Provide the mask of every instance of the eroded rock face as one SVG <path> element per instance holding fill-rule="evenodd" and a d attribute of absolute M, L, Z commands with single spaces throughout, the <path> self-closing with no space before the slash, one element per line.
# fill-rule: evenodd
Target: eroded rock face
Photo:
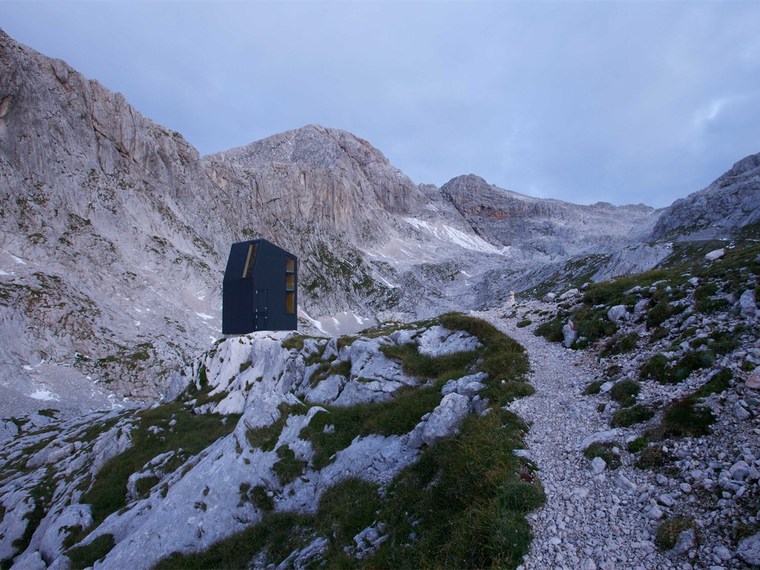
<path fill-rule="evenodd" d="M 747 225 L 760 221 L 760 154 L 748 156 L 734 164 L 730 170 L 721 176 L 706 188 L 677 201 L 664 210 L 651 235 L 658 238 L 674 233 L 681 233 L 690 235 L 692 239 L 705 239 L 717 237 L 726 237 Z"/>

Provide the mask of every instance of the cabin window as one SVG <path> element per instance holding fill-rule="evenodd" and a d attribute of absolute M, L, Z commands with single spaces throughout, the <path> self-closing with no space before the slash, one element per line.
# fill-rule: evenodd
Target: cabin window
<path fill-rule="evenodd" d="M 249 244 L 248 249 L 246 260 L 243 273 L 243 278 L 250 278 L 252 273 L 255 261 L 256 249 L 256 243 L 251 243 L 253 244 Z"/>
<path fill-rule="evenodd" d="M 295 268 L 295 260 L 290 258 L 286 258 L 285 273 L 285 313 L 290 315 L 295 314 L 296 310 L 295 303 L 296 279 Z"/>

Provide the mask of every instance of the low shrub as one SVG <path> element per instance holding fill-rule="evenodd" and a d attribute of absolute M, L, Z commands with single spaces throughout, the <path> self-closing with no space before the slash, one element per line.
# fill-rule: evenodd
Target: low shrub
<path fill-rule="evenodd" d="M 676 544 L 681 533 L 689 529 L 693 529 L 696 533 L 696 526 L 694 520 L 688 517 L 674 517 L 662 522 L 658 528 L 655 539 L 655 543 L 658 548 L 663 551 L 671 550 Z"/>
<path fill-rule="evenodd" d="M 273 469 L 282 485 L 286 485 L 294 481 L 297 477 L 301 475 L 307 463 L 297 458 L 294 451 L 288 445 L 283 445 L 277 449 L 278 461 L 273 465 Z"/>
<path fill-rule="evenodd" d="M 594 395 L 600 393 L 601 387 L 605 382 L 601 380 L 596 380 L 598 381 L 594 381 L 587 385 L 583 392 L 584 395 Z"/>
<path fill-rule="evenodd" d="M 623 380 L 614 384 L 610 391 L 610 396 L 614 401 L 619 402 L 622 407 L 629 407 L 634 405 L 636 401 L 636 397 L 639 393 L 641 388 L 640 384 L 634 380 Z"/>
<path fill-rule="evenodd" d="M 637 453 L 642 450 L 646 449 L 649 443 L 649 439 L 645 437 L 639 437 L 627 443 L 627 450 L 631 453 Z"/>
<path fill-rule="evenodd" d="M 669 373 L 669 359 L 662 354 L 657 354 L 653 356 L 641 367 L 639 376 L 642 380 L 653 379 L 661 383 L 666 383 Z"/>
<path fill-rule="evenodd" d="M 629 408 L 624 408 L 616 411 L 611 420 L 611 427 L 626 427 L 649 420 L 654 416 L 654 411 L 642 405 L 635 405 Z"/>
<path fill-rule="evenodd" d="M 534 335 L 543 337 L 550 342 L 562 342 L 564 338 L 562 331 L 562 328 L 567 316 L 558 316 L 539 325 L 538 325 L 534 331 Z"/>
<path fill-rule="evenodd" d="M 635 466 L 642 469 L 654 469 L 662 467 L 672 462 L 672 457 L 669 453 L 664 451 L 659 445 L 650 445 L 642 451 L 640 456 L 636 461 Z"/>
<path fill-rule="evenodd" d="M 692 395 L 670 404 L 665 410 L 660 428 L 663 437 L 698 437 L 709 434 L 709 427 L 716 419 L 709 409 L 698 406 L 699 400 Z"/>
<path fill-rule="evenodd" d="M 524 319 L 516 323 L 516 327 L 521 328 L 527 327 L 528 326 L 532 324 L 532 321 L 529 319 Z"/>
<path fill-rule="evenodd" d="M 640 338 L 637 332 L 633 332 L 614 338 L 607 342 L 600 354 L 603 357 L 621 354 L 630 352 L 635 349 Z"/>
<path fill-rule="evenodd" d="M 723 367 L 719 372 L 715 374 L 693 394 L 698 398 L 703 398 L 715 393 L 721 393 L 730 387 L 730 382 L 733 378 L 733 374 L 731 370 Z"/>

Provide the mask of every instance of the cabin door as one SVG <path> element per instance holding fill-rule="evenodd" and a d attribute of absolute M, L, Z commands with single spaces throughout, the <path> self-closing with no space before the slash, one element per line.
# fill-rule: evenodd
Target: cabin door
<path fill-rule="evenodd" d="M 254 330 L 267 330 L 268 296 L 268 289 L 256 289 L 254 297 Z"/>

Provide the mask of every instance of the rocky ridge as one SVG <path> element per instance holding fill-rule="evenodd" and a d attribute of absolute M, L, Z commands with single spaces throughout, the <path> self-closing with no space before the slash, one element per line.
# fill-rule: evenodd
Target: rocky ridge
<path fill-rule="evenodd" d="M 426 476 L 412 466 L 421 461 L 438 463 L 461 452 L 436 454 L 439 444 L 456 450 L 457 439 L 497 433 L 502 445 L 476 448 L 478 454 L 497 453 L 511 459 L 505 464 L 489 464 L 490 475 L 511 488 L 530 508 L 540 503 L 540 488 L 530 476 L 530 465 L 511 456 L 511 447 L 519 446 L 524 425 L 498 409 L 500 391 L 509 386 L 511 397 L 528 387 L 521 381 L 522 349 L 481 322 L 452 314 L 435 323 L 390 327 L 359 338 L 313 338 L 283 333 L 258 333 L 222 341 L 187 368 L 184 382 L 175 383 L 178 401 L 135 411 L 99 414 L 62 422 L 52 412 L 2 424 L 0 454 L 5 465 L 0 483 L 0 558 L 18 568 L 118 567 L 126 565 L 150 569 L 170 552 L 176 554 L 163 564 L 182 566 L 183 557 L 206 551 L 217 541 L 242 540 L 251 545 L 248 533 L 272 527 L 284 519 L 305 526 L 300 540 L 279 557 L 270 549 L 283 546 L 249 547 L 246 561 L 257 568 L 275 564 L 298 567 L 321 560 L 368 559 L 387 541 L 385 555 L 409 557 L 434 522 L 405 499 L 394 507 L 394 494 L 403 492 L 405 478 L 422 476 L 425 488 L 414 492 L 419 501 L 431 492 L 462 494 L 449 486 L 446 462 Z M 376 505 L 349 534 L 338 536 L 305 521 L 329 519 L 332 501 L 354 501 Z M 500 378 L 488 370 L 492 342 L 499 342 Z M 507 376 L 503 360 L 511 353 L 516 366 L 514 376 Z M 506 507 L 500 516 L 521 517 L 524 507 Z M 487 504 L 500 499 L 481 494 L 478 504 L 491 517 Z M 405 531 L 404 548 L 393 537 Z M 345 521 L 338 518 L 334 528 L 345 528 Z M 522 548 L 527 548 L 528 536 L 520 537 Z M 474 504 L 464 496 L 462 509 Z M 460 515 L 452 511 L 446 524 Z M 383 496 L 392 507 L 382 508 Z"/>

